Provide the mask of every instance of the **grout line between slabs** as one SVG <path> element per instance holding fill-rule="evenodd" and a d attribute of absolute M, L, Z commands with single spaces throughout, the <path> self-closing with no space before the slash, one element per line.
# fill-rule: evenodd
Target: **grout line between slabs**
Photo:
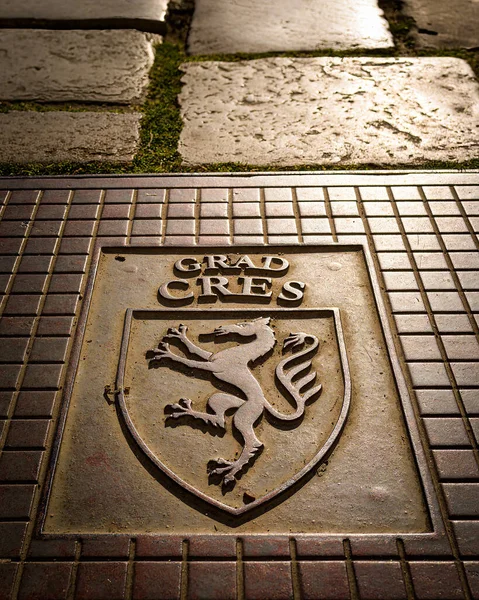
<path fill-rule="evenodd" d="M 301 594 L 300 579 L 299 568 L 297 556 L 296 538 L 290 538 L 289 543 L 290 550 L 291 568 L 291 572 L 293 592 L 293 600 L 301 600 Z"/>
<path fill-rule="evenodd" d="M 199 243 L 200 234 L 201 220 L 200 216 L 201 200 L 202 197 L 201 192 L 201 188 L 195 188 L 195 203 L 194 210 L 195 232 L 194 242 L 197 246 Z"/>
<path fill-rule="evenodd" d="M 331 202 L 328 189 L 327 187 L 323 187 L 323 191 L 325 204 L 325 208 L 328 220 L 330 225 L 331 233 L 334 242 L 338 242 L 338 238 L 336 228 L 332 212 Z"/>
<path fill-rule="evenodd" d="M 401 538 L 397 538 L 396 543 L 397 551 L 400 558 L 400 564 L 403 577 L 403 580 L 407 597 L 407 600 L 415 600 L 416 596 L 415 595 L 412 579 L 409 563 L 407 561 L 403 540 Z"/>
<path fill-rule="evenodd" d="M 126 244 L 129 244 L 131 241 L 132 230 L 136 213 L 136 208 L 138 196 L 138 190 L 133 190 L 132 203 L 130 206 L 128 218 L 128 222 L 126 238 Z"/>
<path fill-rule="evenodd" d="M 162 224 L 161 247 L 165 244 L 167 224 L 168 213 L 170 197 L 170 189 L 165 189 L 165 195 L 161 213 Z"/>
<path fill-rule="evenodd" d="M 268 243 L 268 234 L 265 203 L 266 202 L 265 197 L 265 191 L 263 187 L 260 190 L 260 211 L 262 223 L 263 235 L 263 242 L 266 246 Z"/>
<path fill-rule="evenodd" d="M 353 562 L 352 557 L 351 545 L 349 539 L 343 539 L 343 547 L 345 558 L 345 562 L 350 593 L 351 600 L 359 600 L 360 596 Z"/>
<path fill-rule="evenodd" d="M 189 545 L 188 540 L 183 540 L 182 545 L 182 560 L 181 565 L 180 588 L 180 600 L 187 600 L 188 596 L 188 559 Z"/>
<path fill-rule="evenodd" d="M 125 589 L 125 600 L 132 600 L 133 596 L 134 579 L 135 575 L 134 570 L 136 551 L 136 539 L 130 539 L 130 544 L 129 548 L 127 569 Z"/>
<path fill-rule="evenodd" d="M 450 556 L 438 556 L 433 552 L 419 556 L 416 555 L 406 559 L 408 565 L 413 564 L 418 564 L 426 562 L 453 563 L 455 559 Z M 354 563 L 364 564 L 380 562 L 385 560 L 389 560 L 400 563 L 400 555 L 388 556 L 381 554 L 364 556 L 354 556 Z M 135 564 L 148 563 L 162 563 L 181 562 L 181 557 L 171 556 L 167 557 L 163 556 L 158 557 L 152 556 L 146 557 L 135 557 Z M 307 562 L 320 563 L 345 562 L 345 558 L 336 556 L 321 555 L 319 556 L 309 556 L 301 558 L 297 563 Z M 188 559 L 188 564 L 199 563 L 232 563 L 233 557 L 223 557 L 205 556 L 203 557 L 192 557 Z M 54 561 L 60 563 L 71 563 L 74 559 L 71 557 L 47 557 L 28 557 L 22 562 L 29 563 L 48 563 Z M 249 563 L 284 563 L 287 559 L 284 557 L 277 557 L 267 556 L 265 557 L 250 557 L 243 560 L 243 565 Z M 110 560 L 125 562 L 129 559 L 121 556 L 99 557 L 87 557 L 81 557 L 81 564 L 91 563 L 106 562 Z M 474 555 L 470 555 L 473 557 L 465 557 L 459 560 L 466 562 L 474 559 Z M 12 562 L 19 564 L 18 559 L 13 559 Z M 9 559 L 1 559 L 0 564 L 8 560 Z M 454 521 L 460 521 L 455 516 Z M 112 536 L 115 534 L 106 534 Z"/>
<path fill-rule="evenodd" d="M 297 191 L 295 187 L 293 187 L 292 190 L 293 208 L 296 225 L 297 232 L 299 243 L 303 245 L 304 239 L 302 229 L 301 219 L 300 215 L 298 199 L 297 195 Z"/>
<path fill-rule="evenodd" d="M 453 196 L 459 211 L 465 222 L 470 235 L 471 235 L 473 242 L 479 251 L 479 240 L 477 235 L 473 227 L 461 201 L 454 186 L 452 184 L 449 188 Z"/>
<path fill-rule="evenodd" d="M 73 600 L 75 594 L 78 577 L 78 572 L 80 560 L 82 549 L 82 543 L 80 539 L 75 541 L 75 551 L 73 563 L 71 576 L 67 593 L 67 600 Z"/>
<path fill-rule="evenodd" d="M 244 572 L 243 551 L 243 542 L 241 538 L 236 538 L 236 576 L 237 596 L 237 600 L 245 600 Z"/>
<path fill-rule="evenodd" d="M 233 245 L 234 236 L 234 232 L 233 227 L 234 227 L 233 208 L 233 189 L 229 186 L 227 193 L 227 213 L 229 233 L 229 241 L 230 245 Z"/>
<path fill-rule="evenodd" d="M 9 202 L 12 193 L 11 191 L 7 191 L 5 198 L 1 207 L 0 208 L 0 222 L 2 221 L 3 217 Z"/>

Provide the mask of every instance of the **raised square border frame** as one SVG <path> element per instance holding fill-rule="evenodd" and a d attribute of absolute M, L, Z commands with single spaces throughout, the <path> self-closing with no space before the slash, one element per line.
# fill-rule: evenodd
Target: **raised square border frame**
<path fill-rule="evenodd" d="M 346 536 L 352 543 L 366 539 L 370 545 L 391 545 L 399 537 L 405 542 L 424 544 L 432 544 L 435 554 L 449 554 L 450 550 L 440 512 L 431 476 L 428 469 L 426 460 L 403 372 L 395 349 L 393 339 L 374 264 L 369 248 L 364 243 L 347 244 L 331 242 L 318 245 L 276 245 L 253 246 L 257 250 L 264 248 L 271 252 L 305 252 L 312 253 L 318 248 L 340 248 L 344 251 L 358 251 L 362 252 L 366 265 L 384 337 L 388 350 L 388 355 L 395 378 L 407 429 L 423 490 L 432 526 L 432 532 L 422 533 L 402 534 L 300 534 L 293 537 L 321 543 L 326 539 L 339 547 Z M 82 308 L 76 332 L 65 383 L 62 399 L 60 416 L 47 476 L 40 505 L 40 510 L 37 520 L 36 534 L 39 539 L 64 539 L 113 538 L 121 534 L 64 534 L 58 535 L 43 533 L 43 524 L 48 506 L 48 502 L 68 412 L 69 404 L 74 384 L 100 260 L 102 253 L 131 253 L 148 251 L 147 247 L 109 245 L 98 242 L 95 247 Z M 153 249 L 156 254 L 168 255 L 180 251 L 184 252 L 186 247 L 160 246 Z M 226 253 L 232 248 L 221 246 L 203 246 L 196 246 L 203 253 Z M 247 253 L 252 247 L 234 245 L 235 253 Z M 154 534 L 156 538 L 165 538 L 165 543 L 174 536 Z M 269 538 L 268 534 L 254 534 L 254 537 Z M 221 535 L 222 538 L 236 537 L 234 533 Z M 284 535 L 284 541 L 289 540 L 290 535 Z M 128 313 L 124 323 L 128 324 Z M 188 536 L 190 542 L 195 536 Z M 122 354 L 126 350 L 122 346 Z"/>

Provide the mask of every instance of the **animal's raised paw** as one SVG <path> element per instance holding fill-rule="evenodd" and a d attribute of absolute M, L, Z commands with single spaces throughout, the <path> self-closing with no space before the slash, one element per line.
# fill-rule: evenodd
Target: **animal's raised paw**
<path fill-rule="evenodd" d="M 210 462 L 210 464 L 217 466 L 208 466 L 208 471 L 209 475 L 222 475 L 228 472 L 232 469 L 234 462 L 220 458 Z"/>
<path fill-rule="evenodd" d="M 167 405 L 166 408 L 171 411 L 168 415 L 169 417 L 176 418 L 186 415 L 191 414 L 192 406 L 192 401 L 187 398 L 181 398 L 179 403 Z"/>
<path fill-rule="evenodd" d="M 231 470 L 231 466 L 227 466 L 229 467 L 218 467 L 213 469 L 209 471 L 209 475 L 224 475 L 222 474 L 227 473 Z"/>
<path fill-rule="evenodd" d="M 147 352 L 147 359 L 149 356 L 149 363 L 153 363 L 159 361 L 164 358 L 168 357 L 170 353 L 168 346 L 164 344 L 160 344 L 158 348 L 151 350 Z"/>
<path fill-rule="evenodd" d="M 184 338 L 188 329 L 189 328 L 185 325 L 181 324 L 177 328 L 171 327 L 173 328 L 169 328 L 167 333 L 164 337 L 164 339 L 171 338 Z"/>
<path fill-rule="evenodd" d="M 182 397 L 179 402 L 179 405 L 185 409 L 191 409 L 192 405 L 192 403 L 191 399 Z"/>
<path fill-rule="evenodd" d="M 176 356 L 172 351 L 171 353 L 170 345 L 163 341 L 157 346 L 159 347 L 151 352 L 155 355 L 150 360 L 150 362 L 158 361 L 164 358 L 168 358 L 174 360 L 175 360 Z"/>
<path fill-rule="evenodd" d="M 238 471 L 235 469 L 236 465 L 236 461 L 229 461 L 221 458 L 214 461 L 217 466 L 209 469 L 209 476 L 220 476 L 222 480 L 222 485 L 228 485 L 236 480 L 235 473 Z"/>
<path fill-rule="evenodd" d="M 169 344 L 167 342 L 161 341 L 158 346 L 158 348 L 153 350 L 153 351 L 158 357 L 163 356 L 170 353 L 171 352 Z"/>
<path fill-rule="evenodd" d="M 218 458 L 215 462 L 219 465 L 233 466 L 234 463 L 233 462 L 222 458 Z"/>

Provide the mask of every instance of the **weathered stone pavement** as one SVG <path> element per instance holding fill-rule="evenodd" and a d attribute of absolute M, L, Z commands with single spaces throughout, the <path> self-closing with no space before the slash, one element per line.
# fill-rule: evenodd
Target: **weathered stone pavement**
<path fill-rule="evenodd" d="M 7 163 L 38 163 L 42 164 L 98 162 L 131 163 L 139 147 L 141 113 L 119 114 L 118 105 L 137 105 L 144 101 L 149 83 L 149 73 L 154 60 L 154 47 L 163 40 L 159 35 L 137 31 L 134 27 L 151 31 L 164 31 L 164 21 L 167 5 L 166 0 L 141 0 L 137 2 L 76 2 L 51 0 L 43 2 L 19 1 L 5 1 L 0 7 L 0 24 L 8 28 L 0 29 L 0 101 L 30 101 L 53 104 L 47 112 L 16 110 L 0 114 L 0 161 Z M 90 110 L 66 112 L 54 110 L 55 104 L 62 102 L 89 103 Z M 113 107 L 111 112 L 97 111 L 94 103 Z M 39 29 L 35 27 L 55 27 L 55 29 Z"/>
<path fill-rule="evenodd" d="M 149 82 L 148 74 L 154 60 L 154 45 L 161 42 L 161 36 L 130 30 L 74 30 L 68 31 L 32 29 L 2 29 L 0 33 L 0 99 L 11 101 L 29 100 L 54 103 L 70 101 L 90 104 L 93 109 L 71 112 L 52 110 L 45 112 L 14 110 L 0 114 L 0 163 L 34 163 L 49 164 L 61 162 L 78 163 L 93 162 L 131 163 L 139 149 L 141 113 L 102 112 L 95 112 L 93 102 L 109 105 L 137 105 L 144 100 Z"/>
<path fill-rule="evenodd" d="M 371 57 L 366 59 L 359 57 L 323 57 L 311 59 L 279 58 L 238 62 L 189 62 L 182 65 L 184 86 L 179 97 L 183 127 L 178 149 L 184 164 L 189 166 L 232 162 L 260 166 L 342 165 L 355 164 L 414 165 L 430 161 L 464 162 L 478 157 L 479 107 L 477 80 L 465 61 L 447 57 Z M 0 30 L 0 99 L 7 101 L 62 102 L 92 103 L 90 114 L 96 110 L 94 104 L 111 105 L 113 114 L 124 105 L 139 105 L 145 98 L 156 44 L 161 43 L 161 36 L 120 27 L 141 27 L 150 22 L 164 23 L 166 0 L 145 0 L 139 3 L 60 3 L 55 0 L 39 4 L 24 0 L 18 3 L 4 3 L 0 9 L 0 25 L 28 24 L 45 27 L 50 23 L 71 29 L 27 29 L 11 28 Z M 187 43 L 188 50 L 194 54 L 311 50 L 324 49 L 355 51 L 393 49 L 393 38 L 376 0 L 329 2 L 270 2 L 197 0 Z M 474 35 L 479 28 L 476 3 L 471 0 L 462 0 L 468 10 L 454 21 L 443 2 L 434 6 L 427 0 L 410 0 L 407 10 L 417 20 L 417 37 L 434 38 L 440 47 L 477 46 Z M 3 157 L 15 156 L 14 162 L 54 162 L 67 154 L 29 144 L 30 125 L 36 118 L 22 111 L 22 115 L 2 116 L 6 126 L 0 133 Z M 115 155 L 133 158 L 138 148 L 138 130 L 125 131 L 125 140 L 132 144 L 127 153 L 123 144 L 116 152 L 105 151 L 118 143 L 117 128 L 105 143 L 98 145 L 102 137 L 93 131 L 98 118 L 94 117 L 87 129 L 92 131 L 87 156 L 96 156 L 101 161 Z M 12 127 L 17 127 L 22 118 L 27 126 L 18 128 L 18 138 L 9 150 Z M 58 131 L 45 132 L 42 139 L 56 139 Z M 430 26 L 438 29 L 437 36 L 424 33 Z M 111 118 L 110 123 L 127 123 L 129 119 Z M 31 151 L 19 155 L 16 150 L 23 147 Z M 434 18 L 440 25 L 427 24 Z"/>
<path fill-rule="evenodd" d="M 370 49 L 391 48 L 393 44 L 392 36 L 375 0 L 358 0 L 352 4 L 349 0 L 323 0 L 319 2 L 312 2 L 308 0 L 277 0 L 273 2 L 258 2 L 254 0 L 197 0 L 188 41 L 188 50 L 194 54 L 235 53 L 240 52 L 252 53 L 274 51 L 314 50 L 319 49 L 348 50 L 358 48 Z"/>
<path fill-rule="evenodd" d="M 80 2 L 76 0 L 3 0 L 0 6 L 0 22 L 11 25 L 21 21 L 24 25 L 30 22 L 39 22 L 43 23 L 64 21 L 79 26 L 94 22 L 98 24 L 104 23 L 104 29 L 119 23 L 122 27 L 128 22 L 130 27 L 141 26 L 145 22 L 150 25 L 150 31 L 153 24 L 163 22 L 169 0 L 136 0 L 132 2 L 128 0 L 84 0 Z"/>
<path fill-rule="evenodd" d="M 35 100 L 43 102 L 62 102 L 67 101 L 136 104 L 144 99 L 149 82 L 148 74 L 154 59 L 154 44 L 161 41 L 161 37 L 132 30 L 90 31 L 60 31 L 17 29 L 0 29 L 0 52 L 2 68 L 0 72 L 0 99 L 13 101 L 24 100 Z"/>
<path fill-rule="evenodd" d="M 475 0 L 456 0 L 452 2 L 445 0 L 404 0 L 404 11 L 415 20 L 417 28 L 415 35 L 416 44 L 420 47 L 431 48 L 479 48 L 479 2 Z"/>
<path fill-rule="evenodd" d="M 274 58 L 231 63 L 219 62 L 185 63 L 180 103 L 184 125 L 178 147 L 187 165 L 227 162 L 284 166 L 290 165 L 372 163 L 381 164 L 418 163 L 428 160 L 465 160 L 479 156 L 479 85 L 467 63 L 453 58 L 338 58 L 321 57 L 308 59 Z"/>
<path fill-rule="evenodd" d="M 47 112 L 33 112 L 13 111 L 6 114 L 0 114 L 0 138 L 3 142 L 0 146 L 0 162 L 13 163 L 34 163 L 77 162 L 81 163 L 95 161 L 126 163 L 132 161 L 139 146 L 141 113 L 80 112 L 51 111 Z"/>

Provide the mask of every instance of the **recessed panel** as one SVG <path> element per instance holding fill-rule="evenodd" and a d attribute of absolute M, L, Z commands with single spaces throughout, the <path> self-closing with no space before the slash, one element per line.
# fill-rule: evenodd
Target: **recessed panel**
<path fill-rule="evenodd" d="M 400 376 L 393 346 L 387 344 L 374 274 L 370 272 L 363 247 L 336 244 L 312 247 L 225 248 L 137 249 L 105 249 L 100 252 L 83 335 L 79 337 L 79 364 L 65 399 L 69 404 L 43 529 L 45 533 L 186 533 L 232 532 L 287 533 L 422 532 L 431 530 L 413 447 L 403 411 L 409 404 L 396 377 Z"/>

